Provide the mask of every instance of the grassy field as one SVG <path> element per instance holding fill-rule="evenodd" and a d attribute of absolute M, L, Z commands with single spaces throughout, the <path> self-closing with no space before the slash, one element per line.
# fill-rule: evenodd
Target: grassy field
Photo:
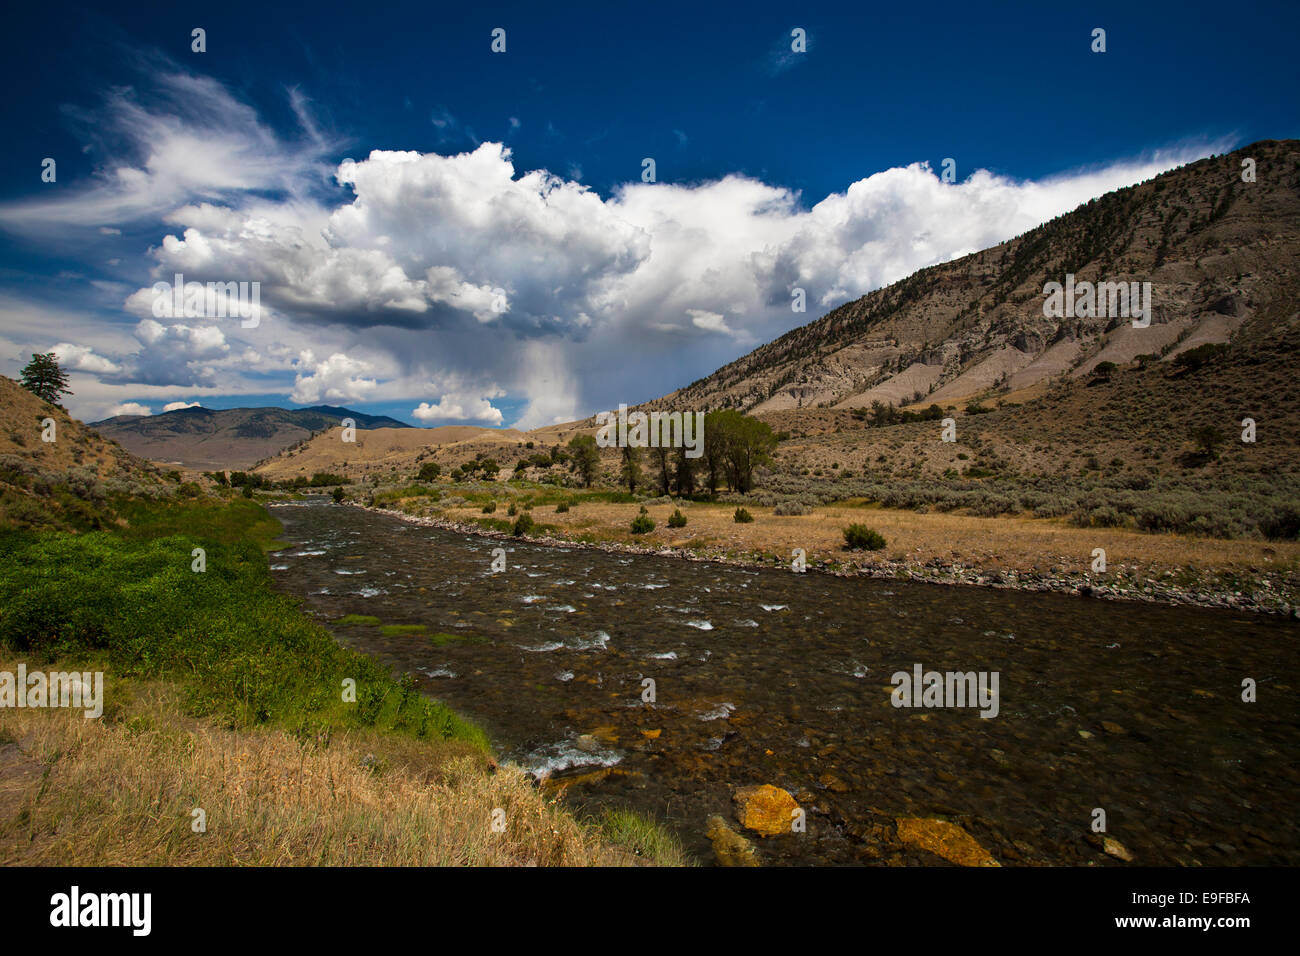
<path fill-rule="evenodd" d="M 1027 513 L 982 516 L 946 511 L 923 512 L 884 507 L 876 500 L 850 500 L 802 508 L 807 514 L 778 514 L 776 508 L 752 503 L 744 505 L 756 520 L 746 524 L 735 522 L 736 503 L 657 499 L 638 501 L 626 495 L 501 483 L 491 486 L 394 487 L 375 494 L 376 504 L 418 515 L 506 531 L 494 516 L 482 515 L 481 503 L 490 498 L 498 502 L 497 514 L 511 505 L 534 516 L 538 534 L 591 543 L 679 549 L 710 556 L 789 565 L 794 549 L 804 550 L 808 564 L 879 570 L 957 565 L 987 573 L 1072 577 L 1137 589 L 1152 581 L 1190 591 L 1261 593 L 1261 602 L 1275 607 L 1300 602 L 1300 541 L 1251 538 L 1224 539 L 1177 533 L 1151 533 L 1125 527 L 1082 527 L 1065 518 L 1037 518 Z M 883 534 L 886 544 L 877 551 L 848 551 L 843 532 L 851 524 L 864 524 Z M 631 525 L 643 504 L 655 528 L 647 533 L 632 534 Z M 1107 572 L 1093 572 L 1094 550 L 1106 551 Z M 685 526 L 674 528 L 668 522 L 675 510 L 687 519 Z"/>
<path fill-rule="evenodd" d="M 12 530 L 0 531 L 0 669 L 105 671 L 104 716 L 88 721 L 78 709 L 0 709 L 0 862 L 7 864 L 557 864 L 682 863 L 676 843 L 649 820 L 631 828 L 621 816 L 580 823 L 513 768 L 495 766 L 482 731 L 365 657 L 338 645 L 326 630 L 300 612 L 295 601 L 272 590 L 265 556 L 280 526 L 252 501 L 123 504 L 124 529 L 80 535 Z M 195 548 L 204 549 L 205 570 L 195 571 Z M 355 698 L 345 699 L 345 681 L 355 681 Z M 205 830 L 197 832 L 195 810 L 203 811 Z"/>

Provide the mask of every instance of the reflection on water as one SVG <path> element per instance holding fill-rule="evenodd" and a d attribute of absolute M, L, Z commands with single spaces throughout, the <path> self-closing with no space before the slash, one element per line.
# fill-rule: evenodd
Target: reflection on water
<path fill-rule="evenodd" d="M 331 626 L 341 641 L 418 676 L 426 690 L 484 725 L 507 759 L 554 780 L 609 767 L 568 791 L 576 804 L 632 806 L 666 819 L 700 860 L 712 859 L 704 833 L 709 814 L 730 815 L 735 789 L 763 782 L 786 788 L 808 809 L 807 832 L 759 841 L 761 858 L 770 863 L 936 862 L 928 855 L 878 845 L 879 824 L 903 816 L 942 816 L 961 824 L 1004 863 L 1112 863 L 1087 840 L 1094 807 L 1106 810 L 1108 829 L 1144 865 L 1297 864 L 1300 839 L 1293 816 L 1300 740 L 1294 689 L 1299 629 L 1294 623 L 1238 613 L 1097 601 L 1054 595 L 839 578 L 498 541 L 433 529 L 325 501 L 274 506 L 294 546 L 273 557 L 276 582 L 329 622 L 346 614 L 376 615 L 385 624 L 426 625 L 426 632 L 384 636 L 376 626 Z M 891 675 L 918 665 L 929 671 L 998 672 L 997 717 L 983 720 L 976 708 L 894 708 Z M 1258 703 L 1241 702 L 1242 678 L 1258 682 Z M 491 573 L 492 549 L 508 550 L 508 571 Z"/>

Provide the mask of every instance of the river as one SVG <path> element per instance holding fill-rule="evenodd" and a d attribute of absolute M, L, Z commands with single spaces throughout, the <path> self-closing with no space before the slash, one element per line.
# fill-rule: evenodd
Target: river
<path fill-rule="evenodd" d="M 736 788 L 769 783 L 794 793 L 807 814 L 805 831 L 755 841 L 764 864 L 917 864 L 936 858 L 888 839 L 895 818 L 940 816 L 962 826 L 1004 864 L 1115 864 L 1091 829 L 1097 808 L 1106 811 L 1106 832 L 1143 865 L 1296 865 L 1300 834 L 1295 818 L 1300 732 L 1295 691 L 1300 624 L 1239 612 L 1093 600 L 1062 595 L 802 574 L 490 539 L 433 528 L 319 499 L 272 505 L 291 545 L 270 558 L 277 587 L 296 596 L 346 644 L 416 676 L 423 689 L 483 725 L 506 759 L 555 784 L 578 778 L 564 793 L 577 810 L 619 805 L 651 813 L 672 828 L 701 862 L 712 861 L 704 823 L 714 813 L 731 819 Z M 893 674 L 924 670 L 997 675 L 992 707 L 895 707 Z M 386 625 L 422 625 L 426 630 L 385 635 L 374 625 L 337 623 L 348 614 L 375 615 Z M 507 570 L 493 571 L 493 549 L 505 547 Z M 1256 684 L 1256 702 L 1241 699 L 1247 677 Z"/>

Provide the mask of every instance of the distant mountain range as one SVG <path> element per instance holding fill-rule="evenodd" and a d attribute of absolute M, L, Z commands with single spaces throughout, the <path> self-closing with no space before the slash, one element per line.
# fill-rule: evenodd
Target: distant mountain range
<path fill-rule="evenodd" d="M 387 416 L 374 416 L 339 407 L 321 405 L 298 409 L 268 407 L 223 409 L 219 410 L 196 407 L 175 410 L 152 416 L 118 416 L 88 425 L 105 437 L 115 440 L 127 451 L 144 458 L 204 470 L 242 470 L 311 437 L 315 433 L 337 426 L 345 418 L 354 419 L 357 429 L 404 428 L 413 427 Z"/>

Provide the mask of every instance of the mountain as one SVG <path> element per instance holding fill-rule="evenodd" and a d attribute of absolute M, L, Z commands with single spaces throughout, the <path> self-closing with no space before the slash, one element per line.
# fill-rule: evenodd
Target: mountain
<path fill-rule="evenodd" d="M 1106 195 L 998 246 L 926 269 L 844 305 L 648 406 L 700 409 L 735 407 L 758 414 L 801 409 L 862 409 L 877 401 L 895 406 L 941 404 L 1000 397 L 1018 402 L 1042 394 L 1053 379 L 1086 379 L 1101 363 L 1130 364 L 1140 355 L 1154 355 L 1164 364 L 1200 344 L 1265 342 L 1292 311 L 1300 262 L 1300 142 L 1261 141 L 1231 154 L 1202 160 Z M 1052 318 L 1044 315 L 1044 283 L 1065 281 L 1068 273 L 1080 282 L 1151 282 L 1154 315 L 1147 329 L 1116 318 Z M 1256 182 L 1243 182 L 1243 159 L 1255 161 Z"/>
<path fill-rule="evenodd" d="M 312 435 L 338 425 L 343 418 L 353 418 L 358 429 L 394 428 L 407 430 L 412 427 L 387 416 L 373 416 L 339 407 L 322 405 L 299 409 L 269 407 L 214 410 L 198 407 L 179 409 L 153 416 L 119 416 L 89 424 L 103 435 L 116 441 L 133 454 L 159 462 L 176 463 L 199 470 L 243 470 L 300 442 L 310 439 Z"/>
<path fill-rule="evenodd" d="M 1267 141 L 1181 167 L 1141 184 L 1112 192 L 996 247 L 928 268 L 841 307 L 667 396 L 640 407 L 689 411 L 737 407 L 766 421 L 780 438 L 773 461 L 758 478 L 765 497 L 808 503 L 849 500 L 984 516 L 1007 514 L 1059 519 L 1084 527 L 1121 527 L 1223 537 L 1296 538 L 1300 530 L 1300 142 Z M 1138 328 L 1127 318 L 1045 316 L 1045 285 L 1066 282 L 1069 273 L 1079 282 L 1151 282 L 1150 327 Z M 1243 160 L 1254 160 L 1256 182 L 1242 181 Z M 952 419 L 952 441 L 943 440 L 941 419 Z"/>
<path fill-rule="evenodd" d="M 1112 192 L 998 246 L 926 269 L 852 302 L 641 408 L 694 411 L 736 407 L 768 422 L 779 437 L 772 464 L 758 475 L 763 500 L 798 499 L 804 505 L 849 500 L 985 516 L 1008 514 L 1067 520 L 1078 525 L 1236 537 L 1290 538 L 1300 529 L 1300 142 L 1268 141 L 1171 171 L 1142 184 Z M 336 436 L 321 435 L 308 444 L 309 457 L 286 453 L 259 469 L 276 478 L 325 470 L 360 475 L 411 475 L 427 457 L 448 468 L 483 453 L 496 459 L 506 477 L 515 463 L 596 426 L 591 418 L 520 435 L 490 435 L 402 448 L 378 432 L 343 449 Z M 1046 316 L 1045 284 L 1075 282 L 1151 282 L 1151 317 L 1143 329 L 1125 317 Z M 603 452 L 606 479 L 616 480 L 618 450 Z M 1242 181 L 1243 159 L 1254 159 L 1256 182 Z M 941 440 L 941 420 L 953 418 L 954 441 Z"/>
<path fill-rule="evenodd" d="M 0 524 L 75 529 L 102 527 L 117 520 L 109 500 L 113 495 L 143 495 L 153 497 L 172 493 L 174 486 L 166 483 L 157 467 L 129 453 L 69 416 L 63 408 L 47 403 L 10 378 L 0 377 Z"/>
<path fill-rule="evenodd" d="M 347 475 L 355 479 L 388 475 L 395 471 L 404 475 L 414 474 L 425 460 L 435 461 L 446 471 L 481 454 L 512 465 L 517 454 L 532 454 L 524 451 L 526 435 L 514 429 L 497 429 L 473 426 L 447 426 L 425 429 L 376 428 L 362 431 L 359 423 L 353 442 L 343 442 L 338 428 L 321 433 L 258 464 L 256 470 L 270 480 L 282 480 L 311 475 L 321 471 Z"/>

